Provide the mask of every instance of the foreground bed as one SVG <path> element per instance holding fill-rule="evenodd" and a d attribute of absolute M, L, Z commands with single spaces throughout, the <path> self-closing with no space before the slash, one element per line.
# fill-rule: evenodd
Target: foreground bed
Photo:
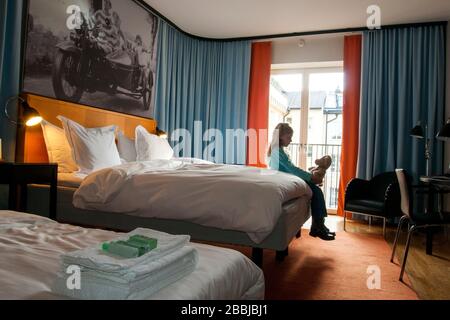
<path fill-rule="evenodd" d="M 82 228 L 56 223 L 48 219 L 32 215 L 8 211 L 0 211 L 0 251 L 2 256 L 0 260 L 0 299 L 62 299 L 52 293 L 50 289 L 60 266 L 60 255 L 116 238 L 118 234 L 114 232 Z M 151 296 L 151 300 L 223 300 L 264 299 L 264 277 L 262 271 L 243 255 L 236 251 L 198 244 L 192 244 L 199 252 L 199 264 L 192 274 Z"/>

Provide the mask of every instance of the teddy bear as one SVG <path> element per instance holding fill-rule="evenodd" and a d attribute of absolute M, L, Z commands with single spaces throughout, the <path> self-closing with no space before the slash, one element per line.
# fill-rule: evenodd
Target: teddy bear
<path fill-rule="evenodd" d="M 326 172 L 330 167 L 332 163 L 332 158 L 329 156 L 324 156 L 324 157 L 315 161 L 316 167 L 310 168 L 309 170 L 315 179 L 313 180 L 323 182 Z"/>

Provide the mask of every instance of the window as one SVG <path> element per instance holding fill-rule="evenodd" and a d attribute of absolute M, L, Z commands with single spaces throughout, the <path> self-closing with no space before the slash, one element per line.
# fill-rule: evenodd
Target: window
<path fill-rule="evenodd" d="M 271 105 L 271 110 L 285 110 L 288 115 L 284 115 L 284 120 L 293 127 L 295 133 L 292 144 L 287 150 L 291 156 L 294 164 L 305 170 L 315 166 L 315 160 L 327 155 L 333 157 L 333 164 L 328 173 L 324 186 L 324 191 L 328 208 L 336 209 L 340 176 L 340 159 L 342 136 L 342 125 L 343 119 L 342 115 L 344 87 L 344 76 L 341 65 L 335 67 L 315 68 L 304 68 L 296 70 L 277 70 L 272 73 L 271 96 L 271 103 L 277 95 L 276 101 L 283 103 L 282 108 Z M 270 119 L 271 125 L 277 121 Z"/>

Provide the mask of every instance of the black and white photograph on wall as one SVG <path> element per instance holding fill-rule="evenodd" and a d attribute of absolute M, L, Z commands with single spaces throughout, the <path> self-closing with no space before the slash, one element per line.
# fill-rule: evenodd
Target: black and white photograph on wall
<path fill-rule="evenodd" d="M 29 93 L 142 117 L 149 118 L 153 115 L 157 57 L 158 18 L 133 0 L 28 0 L 28 18 L 24 60 L 23 91 Z"/>

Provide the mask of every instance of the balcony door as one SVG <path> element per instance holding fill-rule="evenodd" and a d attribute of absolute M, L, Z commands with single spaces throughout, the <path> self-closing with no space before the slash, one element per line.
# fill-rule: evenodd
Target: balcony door
<path fill-rule="evenodd" d="M 270 121 L 270 129 L 271 133 L 278 122 L 288 122 L 293 128 L 295 132 L 292 145 L 287 150 L 294 164 L 305 170 L 314 166 L 315 160 L 329 154 L 333 159 L 333 164 L 326 177 L 323 188 L 327 205 L 331 212 L 337 208 L 340 173 L 340 165 L 342 138 L 342 121 L 344 82 L 343 70 L 341 66 L 321 68 L 306 68 L 286 70 L 273 70 L 271 82 Z"/>

